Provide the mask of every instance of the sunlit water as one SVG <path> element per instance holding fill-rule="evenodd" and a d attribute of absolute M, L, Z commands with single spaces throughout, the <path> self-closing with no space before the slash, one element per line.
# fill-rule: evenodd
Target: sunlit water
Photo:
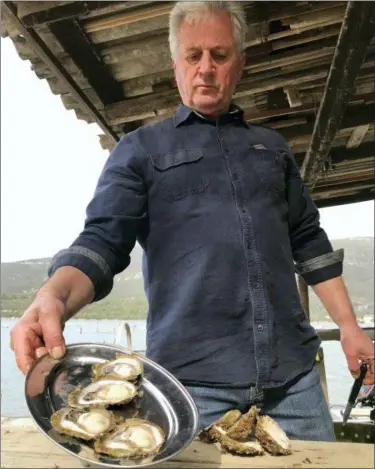
<path fill-rule="evenodd" d="M 1 414 L 6 416 L 21 417 L 29 415 L 24 396 L 24 377 L 17 367 L 15 362 L 13 353 L 10 348 L 10 329 L 16 320 L 1 318 Z M 344 405 L 347 400 L 353 381 L 347 368 L 346 361 L 339 342 L 323 342 L 326 372 L 328 384 L 329 400 L 331 405 Z M 109 344 L 115 344 L 118 337 L 122 345 L 126 345 L 125 335 L 118 332 L 121 321 L 113 320 L 70 320 L 66 325 L 64 336 L 67 344 L 83 342 L 99 342 Z M 145 342 L 146 324 L 144 320 L 128 320 L 132 333 L 132 342 L 133 350 L 145 350 Z M 316 328 L 319 324 L 314 324 Z"/>

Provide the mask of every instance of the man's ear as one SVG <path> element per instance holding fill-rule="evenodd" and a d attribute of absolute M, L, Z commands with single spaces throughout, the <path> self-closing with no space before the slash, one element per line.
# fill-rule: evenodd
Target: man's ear
<path fill-rule="evenodd" d="M 245 52 L 243 52 L 240 58 L 240 65 L 239 69 L 238 80 L 240 80 L 245 66 L 246 60 L 246 56 Z"/>
<path fill-rule="evenodd" d="M 175 73 L 176 70 L 176 62 L 173 58 L 172 60 L 172 66 Z"/>

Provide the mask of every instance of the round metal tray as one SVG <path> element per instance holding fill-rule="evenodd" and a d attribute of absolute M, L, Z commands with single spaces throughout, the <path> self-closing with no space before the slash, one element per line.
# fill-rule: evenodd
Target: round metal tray
<path fill-rule="evenodd" d="M 190 395 L 178 380 L 157 364 L 140 354 L 136 354 L 144 365 L 144 375 L 141 382 L 141 397 L 137 398 L 137 405 L 129 405 L 118 411 L 125 417 L 136 416 L 158 424 L 166 433 L 166 441 L 158 454 L 143 460 L 118 459 L 108 456 L 95 453 L 91 444 L 72 437 L 61 435 L 51 427 L 50 418 L 55 411 L 67 405 L 67 394 L 78 385 L 87 385 L 91 380 L 91 365 L 115 358 L 116 353 L 135 353 L 123 347 L 94 343 L 68 344 L 65 356 L 60 361 L 46 355 L 35 361 L 27 374 L 25 382 L 25 395 L 28 408 L 35 423 L 46 436 L 63 449 L 82 460 L 86 465 L 125 468 L 140 467 L 148 467 L 165 461 L 175 456 L 191 443 L 197 433 L 199 417 L 197 408 Z"/>

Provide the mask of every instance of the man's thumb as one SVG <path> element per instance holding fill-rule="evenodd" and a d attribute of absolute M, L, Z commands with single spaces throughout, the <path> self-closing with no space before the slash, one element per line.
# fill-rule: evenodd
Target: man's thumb
<path fill-rule="evenodd" d="M 62 327 L 60 321 L 60 316 L 49 312 L 51 313 L 43 317 L 43 321 L 41 321 L 41 324 L 43 332 L 44 342 L 49 354 L 55 359 L 59 359 L 63 357 L 65 353 L 65 341 L 62 332 Z"/>
<path fill-rule="evenodd" d="M 358 358 L 354 356 L 347 356 L 347 359 L 348 367 L 352 375 L 355 379 L 359 377 L 360 375 L 360 364 Z"/>

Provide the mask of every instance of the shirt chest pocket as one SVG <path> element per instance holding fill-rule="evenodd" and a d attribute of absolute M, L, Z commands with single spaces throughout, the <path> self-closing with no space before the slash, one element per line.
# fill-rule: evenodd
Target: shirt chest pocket
<path fill-rule="evenodd" d="M 165 200 L 171 203 L 206 191 L 209 184 L 208 173 L 204 171 L 204 158 L 203 154 L 200 150 L 188 149 L 183 149 L 172 152 L 150 156 L 154 171 L 154 182 L 157 193 Z"/>
<path fill-rule="evenodd" d="M 282 150 L 266 150 L 268 149 L 256 150 L 252 149 L 254 159 L 255 169 L 261 183 L 266 189 L 274 192 L 281 193 L 285 191 L 285 152 Z"/>

